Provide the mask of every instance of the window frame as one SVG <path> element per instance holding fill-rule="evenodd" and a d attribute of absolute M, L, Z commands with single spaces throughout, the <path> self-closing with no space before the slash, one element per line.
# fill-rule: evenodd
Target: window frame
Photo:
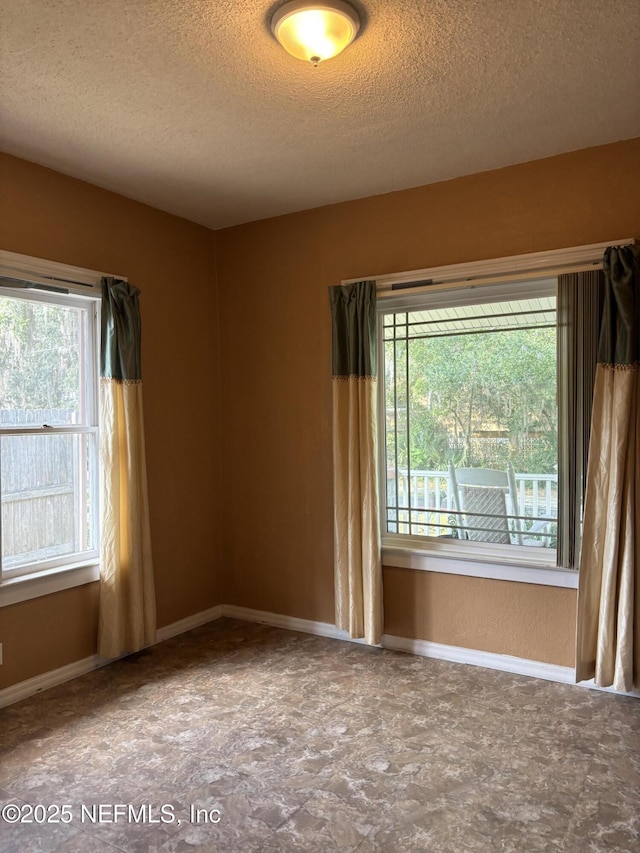
<path fill-rule="evenodd" d="M 77 304 L 80 299 L 88 308 L 89 365 L 85 373 L 85 378 L 91 373 L 93 389 L 89 399 L 85 399 L 86 415 L 91 422 L 78 427 L 72 425 L 65 431 L 76 433 L 93 432 L 96 437 L 95 469 L 96 497 L 94 512 L 95 547 L 89 552 L 57 558 L 35 564 L 32 571 L 5 571 L 0 577 L 0 608 L 35 598 L 97 581 L 100 575 L 99 460 L 99 371 L 101 279 L 109 276 L 127 281 L 125 276 L 83 268 L 0 249 L 0 279 L 15 286 L 0 286 L 9 295 L 27 298 L 35 292 L 39 301 L 55 302 L 62 298 L 69 304 Z M 17 429 L 18 434 L 39 433 L 42 427 Z M 4 428 L 3 435 L 17 431 Z M 66 427 L 58 427 L 55 431 L 62 431 Z"/>
<path fill-rule="evenodd" d="M 378 321 L 379 367 L 383 364 L 381 349 L 384 345 L 381 332 L 383 313 L 403 307 L 410 311 L 421 294 L 458 291 L 460 301 L 468 301 L 468 290 L 516 282 L 525 286 L 533 280 L 556 278 L 563 273 L 583 272 L 601 269 L 604 250 L 611 245 L 628 245 L 636 242 L 632 237 L 588 245 L 382 275 L 372 275 L 343 280 L 341 284 L 350 284 L 364 279 L 376 281 Z M 519 558 L 512 553 L 515 547 L 490 543 L 465 543 L 463 547 L 453 541 L 437 543 L 430 539 L 399 534 L 381 533 L 382 563 L 387 567 L 503 580 L 576 589 L 578 585 L 578 570 L 558 567 L 549 560 L 540 560 L 540 549 L 517 546 Z M 378 382 L 377 476 L 380 484 L 386 473 L 385 435 L 382 426 L 385 422 L 384 401 L 384 380 Z M 385 531 L 384 506 L 380 499 L 380 530 Z M 468 548 L 470 544 L 475 546 L 473 552 Z M 535 554 L 521 553 L 526 550 Z"/>
<path fill-rule="evenodd" d="M 33 303 L 80 309 L 82 313 L 80 365 L 80 419 L 78 424 L 70 425 L 24 426 L 0 427 L 0 442 L 4 437 L 19 436 L 56 435 L 93 436 L 94 451 L 90 454 L 91 488 L 91 527 L 94 533 L 94 548 L 8 568 L 3 565 L 0 551 L 0 583 L 36 575 L 53 570 L 64 570 L 72 566 L 79 567 L 97 563 L 99 559 L 99 547 L 98 474 L 99 431 L 98 414 L 98 352 L 99 304 L 94 296 L 42 291 L 34 289 L 4 287 L 0 285 L 0 295 Z M 0 517 L 0 548 L 2 541 L 2 526 Z M 76 518 L 79 511 L 76 507 Z"/>
<path fill-rule="evenodd" d="M 419 557 L 470 561 L 483 566 L 494 564 L 502 567 L 499 575 L 504 576 L 504 567 L 536 569 L 535 576 L 541 571 L 556 570 L 556 549 L 542 549 L 531 546 L 442 539 L 387 532 L 386 491 L 383 475 L 387 468 L 385 425 L 386 419 L 385 388 L 383 369 L 385 355 L 384 318 L 390 314 L 431 310 L 440 308 L 487 304 L 499 301 L 557 296 L 557 277 L 544 277 L 534 280 L 519 280 L 515 275 L 512 281 L 496 284 L 492 283 L 471 288 L 453 285 L 440 287 L 432 291 L 422 287 L 419 294 L 404 294 L 377 301 L 379 382 L 378 387 L 378 458 L 379 506 L 381 541 L 385 557 L 392 551 L 398 558 L 398 552 L 410 552 Z M 414 559 L 412 567 L 422 568 L 423 561 Z"/>

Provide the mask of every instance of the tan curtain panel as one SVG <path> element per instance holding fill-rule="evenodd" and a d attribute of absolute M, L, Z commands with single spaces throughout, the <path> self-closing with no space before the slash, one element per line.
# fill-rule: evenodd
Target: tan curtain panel
<path fill-rule="evenodd" d="M 640 511 L 638 503 L 640 476 L 640 413 L 639 390 L 640 334 L 640 301 L 639 294 L 640 248 L 633 246 L 607 249 L 604 260 L 605 288 L 589 450 L 579 582 L 576 663 L 576 681 L 593 678 L 598 686 L 614 686 L 617 690 L 628 691 L 640 686 Z"/>
<path fill-rule="evenodd" d="M 355 284 L 330 288 L 333 340 L 333 469 L 334 491 L 334 553 L 336 612 L 336 624 L 354 638 L 364 638 L 369 644 L 379 644 L 383 629 L 382 578 L 376 472 L 376 319 L 374 282 L 360 282 Z"/>
<path fill-rule="evenodd" d="M 101 560 L 98 654 L 111 658 L 136 651 L 155 642 L 156 614 L 149 518 L 140 363 L 140 336 L 139 291 L 126 282 L 103 279 L 100 403 Z"/>

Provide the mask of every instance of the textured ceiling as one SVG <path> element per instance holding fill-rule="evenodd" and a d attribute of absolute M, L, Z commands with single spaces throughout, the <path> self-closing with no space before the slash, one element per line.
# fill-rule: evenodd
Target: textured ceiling
<path fill-rule="evenodd" d="M 356 0 L 364 24 L 357 39 L 345 53 L 315 68 L 287 55 L 271 36 L 268 20 L 280 3 L 267 0 L 1 0 L 0 92 L 3 108 L 0 148 L 214 228 L 409 187 L 640 135 L 640 0 Z"/>

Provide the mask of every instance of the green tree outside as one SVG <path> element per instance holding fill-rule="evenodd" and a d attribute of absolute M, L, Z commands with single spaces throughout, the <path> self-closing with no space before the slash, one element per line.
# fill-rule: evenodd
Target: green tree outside
<path fill-rule="evenodd" d="M 80 372 L 80 312 L 76 309 L 16 298 L 0 296 L 0 411 L 27 412 L 37 410 L 79 410 Z"/>
<path fill-rule="evenodd" d="M 397 467 L 415 469 L 446 470 L 450 461 L 457 467 L 492 467 L 504 469 L 509 461 L 518 472 L 555 474 L 557 461 L 556 342 L 554 328 L 534 328 L 509 331 L 387 341 L 385 362 L 387 450 L 389 464 L 393 465 L 397 454 Z M 410 426 L 407 432 L 407 410 Z M 396 373 L 394 377 L 394 347 Z"/>

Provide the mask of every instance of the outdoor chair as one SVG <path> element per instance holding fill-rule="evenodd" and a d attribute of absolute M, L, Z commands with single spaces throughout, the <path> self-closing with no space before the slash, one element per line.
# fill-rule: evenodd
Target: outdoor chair
<path fill-rule="evenodd" d="M 458 534 L 460 538 L 475 541 L 506 544 L 523 544 L 523 537 L 519 522 L 516 517 L 518 504 L 515 476 L 512 465 L 508 464 L 506 471 L 481 468 L 456 468 L 449 462 L 449 473 L 457 516 Z"/>

